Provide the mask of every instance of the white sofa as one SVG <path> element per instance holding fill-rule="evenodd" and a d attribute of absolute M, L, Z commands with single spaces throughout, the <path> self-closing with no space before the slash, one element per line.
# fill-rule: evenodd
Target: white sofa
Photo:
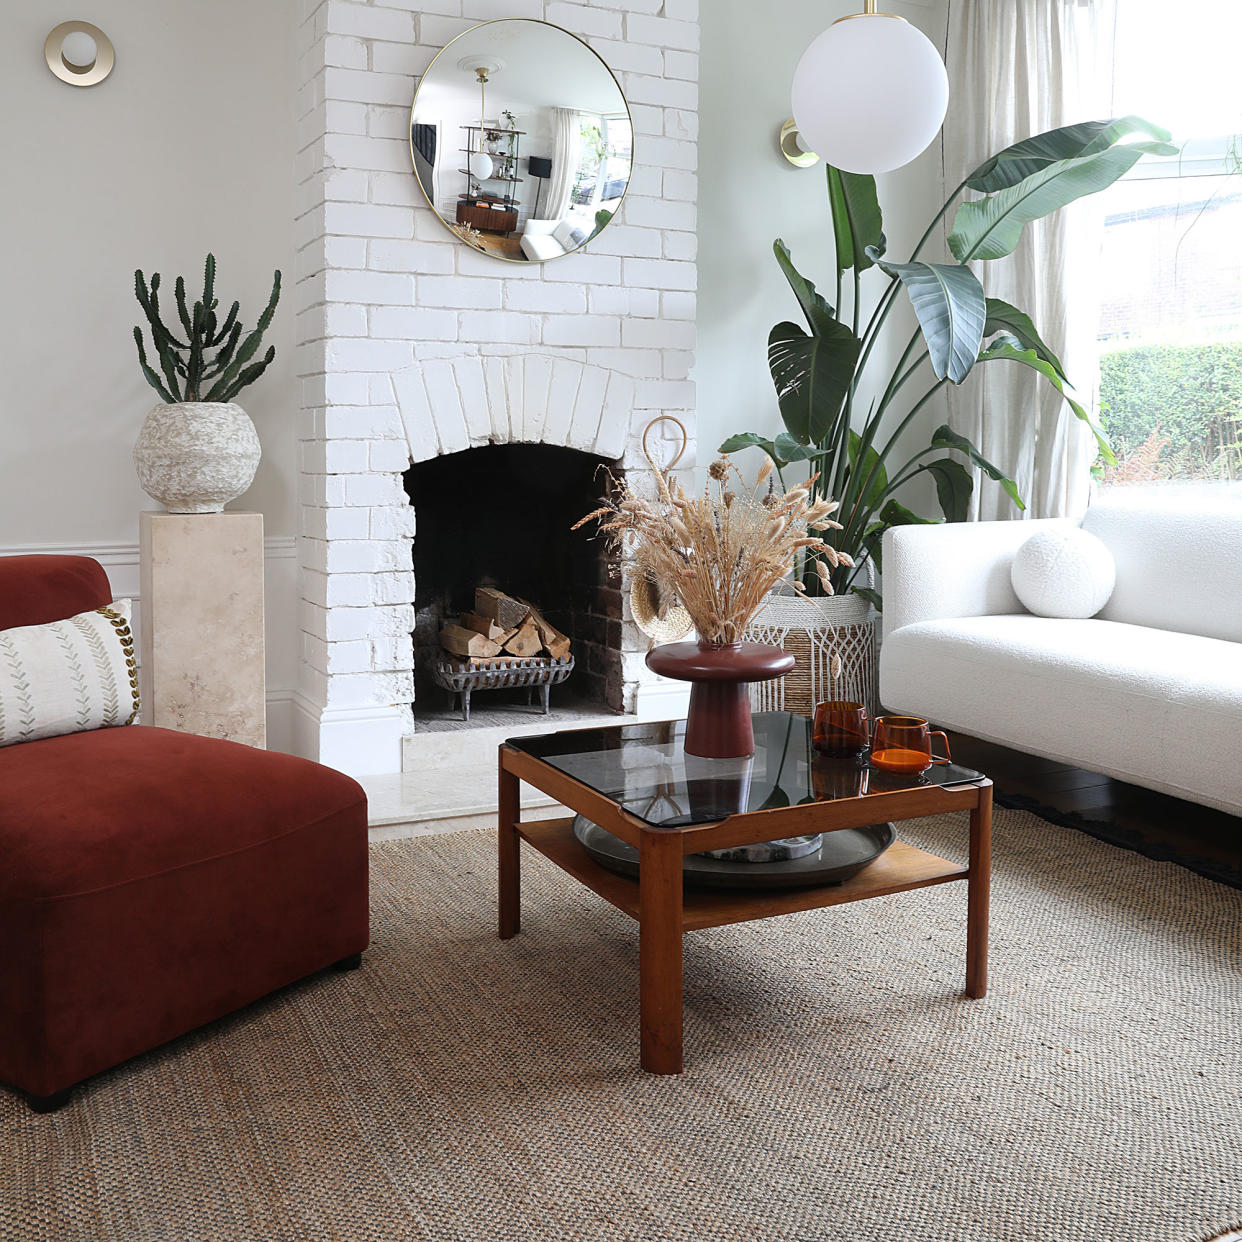
<path fill-rule="evenodd" d="M 971 523 L 893 528 L 884 537 L 884 638 L 880 661 L 880 699 L 888 710 L 926 717 L 954 730 L 1081 767 L 1242 816 L 1242 503 L 1188 496 L 1152 508 L 1150 498 L 1114 493 L 1088 511 L 1081 525 L 1109 546 L 1117 566 L 1114 594 L 1098 616 L 1085 620 L 1044 618 L 1025 612 L 1010 583 L 1010 567 L 1017 548 L 1037 530 L 1069 523 L 1053 521 Z"/>
<path fill-rule="evenodd" d="M 577 248 L 587 240 L 587 234 L 568 220 L 554 220 L 528 219 L 520 238 L 521 249 L 529 260 L 539 261 L 557 257 Z"/>

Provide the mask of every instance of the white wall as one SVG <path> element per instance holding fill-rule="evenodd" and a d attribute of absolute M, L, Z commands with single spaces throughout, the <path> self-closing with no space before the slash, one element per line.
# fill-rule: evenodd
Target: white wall
<path fill-rule="evenodd" d="M 293 685 L 294 579 L 289 541 L 296 528 L 295 417 L 299 402 L 294 358 L 293 253 L 295 127 L 294 0 L 213 0 L 209 3 L 155 5 L 146 0 L 82 0 L 71 8 L 12 0 L 4 6 L 4 37 L 0 41 L 0 151 L 5 152 L 0 229 L 4 239 L 5 295 L 0 304 L 0 554 L 32 545 L 105 552 L 113 573 L 128 583 L 135 560 L 139 510 L 159 507 L 139 490 L 130 455 L 143 418 L 158 398 L 141 377 L 131 332 L 143 315 L 133 295 L 133 270 L 161 271 L 171 297 L 173 276 L 184 273 L 189 290 L 201 289 L 202 258 L 211 249 L 218 259 L 218 287 L 225 306 L 236 296 L 251 325 L 266 302 L 274 267 L 285 273 L 285 292 L 268 340 L 278 349 L 275 363 L 239 399 L 256 423 L 265 454 L 253 489 L 231 507 L 263 511 L 267 535 L 281 548 L 269 575 L 268 612 L 287 637 L 269 645 L 268 685 L 280 690 Z M 67 86 L 49 72 L 41 49 L 51 27 L 68 17 L 96 23 L 116 47 L 116 68 L 104 83 L 87 89 Z"/>
<path fill-rule="evenodd" d="M 790 88 L 797 61 L 812 39 L 839 17 L 862 10 L 856 0 L 783 0 L 777 14 L 758 10 L 752 0 L 713 0 L 703 7 L 700 93 L 700 276 L 698 361 L 694 373 L 698 386 L 699 467 L 707 465 L 715 448 L 733 432 L 752 430 L 771 435 L 783 429 L 765 359 L 769 329 L 783 319 L 800 320 L 799 310 L 772 255 L 772 241 L 781 236 L 790 247 L 797 267 L 831 297 L 834 283 L 831 231 L 823 165 L 795 170 L 776 149 L 779 127 L 790 115 Z M 906 259 L 943 200 L 938 141 L 914 163 L 878 180 L 890 256 Z M 944 40 L 945 0 L 892 1 L 884 6 L 915 23 L 941 48 Z M 887 339 L 899 354 L 915 324 L 904 296 L 898 314 L 891 316 Z M 943 402 L 927 406 L 905 440 L 912 445 L 926 442 L 927 433 L 946 417 Z M 929 514 L 939 514 L 930 491 L 910 498 Z M 738 459 L 757 467 L 757 449 Z M 871 288 L 883 288 L 884 277 L 871 273 Z M 871 367 L 886 374 L 877 348 Z M 941 258 L 930 245 L 923 257 Z"/>
<path fill-rule="evenodd" d="M 81 0 L 71 11 L 42 4 L 6 4 L 0 59 L 5 105 L 0 114 L 0 148 L 5 154 L 5 189 L 0 206 L 6 261 L 6 296 L 0 304 L 0 340 L 5 351 L 0 501 L 0 543 L 137 540 L 137 511 L 155 506 L 137 486 L 130 453 L 145 413 L 158 398 L 141 377 L 131 333 L 143 315 L 133 295 L 134 268 L 160 271 L 169 287 L 179 272 L 198 290 L 206 251 L 216 253 L 223 305 L 237 296 L 252 323 L 265 303 L 273 268 L 283 268 L 291 288 L 294 136 L 293 0 L 214 0 L 209 4 L 152 5 L 148 0 Z M 281 307 L 269 340 L 278 350 L 272 369 L 240 399 L 257 424 L 265 455 L 255 487 L 234 506 L 263 510 L 272 536 L 294 532 L 294 412 L 297 407 L 292 309 Z M 68 16 L 97 23 L 116 45 L 116 68 L 105 82 L 89 89 L 66 86 L 47 69 L 41 47 L 51 27 Z"/>

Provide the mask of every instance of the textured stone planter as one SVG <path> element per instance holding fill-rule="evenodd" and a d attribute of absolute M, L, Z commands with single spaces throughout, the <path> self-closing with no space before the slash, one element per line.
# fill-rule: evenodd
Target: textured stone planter
<path fill-rule="evenodd" d="M 253 422 L 237 404 L 200 402 L 155 405 L 145 420 L 132 454 L 142 489 L 173 513 L 210 513 L 222 511 L 225 504 L 244 493 L 252 483 L 262 453 Z"/>

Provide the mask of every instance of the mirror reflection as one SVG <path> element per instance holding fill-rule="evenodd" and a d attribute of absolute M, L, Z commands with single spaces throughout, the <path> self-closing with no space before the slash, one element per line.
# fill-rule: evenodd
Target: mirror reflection
<path fill-rule="evenodd" d="M 614 218 L 630 180 L 634 133 L 624 95 L 606 64 L 585 43 L 557 26 L 531 19 L 506 19 L 485 23 L 461 34 L 437 55 L 418 86 L 411 114 L 411 150 L 415 174 L 434 212 L 463 242 L 496 257 L 517 262 L 544 261 L 570 253 L 587 243 Z"/>

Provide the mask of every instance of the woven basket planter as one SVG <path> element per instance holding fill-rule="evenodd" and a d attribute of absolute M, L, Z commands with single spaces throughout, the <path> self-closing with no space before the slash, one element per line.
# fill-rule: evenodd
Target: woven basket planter
<path fill-rule="evenodd" d="M 842 700 L 862 703 L 872 717 L 879 715 L 878 684 L 878 615 L 867 601 L 856 594 L 808 599 L 785 587 L 772 592 L 746 632 L 745 640 L 779 647 L 796 657 L 794 670 L 776 681 L 753 684 L 749 690 L 754 711 L 787 711 L 810 717 L 819 701 Z M 833 655 L 841 657 L 840 676 L 831 677 Z M 867 573 L 868 584 L 874 575 Z"/>

